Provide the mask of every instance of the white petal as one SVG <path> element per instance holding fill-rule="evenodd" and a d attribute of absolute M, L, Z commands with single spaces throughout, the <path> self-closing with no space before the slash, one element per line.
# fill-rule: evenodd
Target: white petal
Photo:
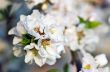
<path fill-rule="evenodd" d="M 54 65 L 56 62 L 56 58 L 52 56 L 49 56 L 46 61 L 46 63 L 50 65 Z"/>
<path fill-rule="evenodd" d="M 24 50 L 28 50 L 34 48 L 34 47 L 30 45 L 26 45 L 24 48 Z"/>
<path fill-rule="evenodd" d="M 20 34 L 26 34 L 26 31 L 22 23 L 23 22 L 18 22 L 16 28 L 17 32 Z"/>
<path fill-rule="evenodd" d="M 34 43 L 30 43 L 30 45 L 38 50 L 40 48 Z"/>
<path fill-rule="evenodd" d="M 26 17 L 25 15 L 20 15 L 20 21 L 25 21 Z"/>
<path fill-rule="evenodd" d="M 61 54 L 61 52 L 65 52 L 64 47 L 64 45 L 59 45 L 57 48 L 58 55 L 59 54 Z"/>
<path fill-rule="evenodd" d="M 34 57 L 35 63 L 39 66 L 41 67 L 42 66 L 45 64 L 46 59 L 37 55 L 37 56 Z"/>
<path fill-rule="evenodd" d="M 34 56 L 32 52 L 31 51 L 27 51 L 27 53 L 25 57 L 25 63 L 30 63 L 28 62 L 33 61 Z"/>
<path fill-rule="evenodd" d="M 48 53 L 48 54 L 58 58 L 62 57 L 59 55 L 61 54 L 58 54 L 56 50 L 51 48 L 46 48 L 46 50 Z"/>
<path fill-rule="evenodd" d="M 42 57 L 47 57 L 48 54 L 47 53 L 45 49 L 44 48 L 40 48 L 38 53 L 40 53 L 38 54 Z"/>
<path fill-rule="evenodd" d="M 103 66 L 107 64 L 108 62 L 108 61 L 105 54 L 102 54 L 98 55 L 95 57 L 96 61 L 99 65 L 100 66 L 102 67 Z"/>
<path fill-rule="evenodd" d="M 15 27 L 10 30 L 9 31 L 8 33 L 9 35 L 16 34 Z"/>
<path fill-rule="evenodd" d="M 13 42 L 14 45 L 17 44 L 23 40 L 19 37 L 14 37 Z"/>

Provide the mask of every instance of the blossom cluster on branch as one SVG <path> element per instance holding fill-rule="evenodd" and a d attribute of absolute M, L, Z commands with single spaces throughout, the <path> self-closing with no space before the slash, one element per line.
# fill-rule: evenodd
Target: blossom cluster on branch
<path fill-rule="evenodd" d="M 95 34 L 94 29 L 98 27 L 101 23 L 102 22 L 97 21 L 93 16 L 92 18 L 92 13 L 87 13 L 90 12 L 83 9 L 83 13 L 80 8 L 79 10 L 74 10 L 78 7 L 74 7 L 78 5 L 73 3 L 74 0 L 26 0 L 27 5 L 31 8 L 34 6 L 36 6 L 36 9 L 33 10 L 32 14 L 27 16 L 23 15 L 20 16 L 20 21 L 18 22 L 16 27 L 12 28 L 9 32 L 10 35 L 14 35 L 13 44 L 14 45 L 13 49 L 14 55 L 19 57 L 25 55 L 25 62 L 28 63 L 32 63 L 33 61 L 40 67 L 44 65 L 44 64 L 53 65 L 56 63 L 57 59 L 60 59 L 64 53 L 66 53 L 65 47 L 73 51 L 80 50 L 83 55 L 82 62 L 83 67 L 81 72 L 105 72 L 103 68 L 102 70 L 101 67 L 102 67 L 108 63 L 108 62 L 105 55 L 103 54 L 95 57 L 95 58 L 90 54 L 85 51 L 91 51 L 95 49 L 95 45 L 99 42 L 99 38 L 97 34 Z M 103 62 L 102 62 L 98 59 L 103 59 Z M 41 4 L 39 8 L 37 8 L 38 5 Z M 41 10 L 38 9 L 41 8 Z M 81 13 L 78 12 L 81 11 Z"/>

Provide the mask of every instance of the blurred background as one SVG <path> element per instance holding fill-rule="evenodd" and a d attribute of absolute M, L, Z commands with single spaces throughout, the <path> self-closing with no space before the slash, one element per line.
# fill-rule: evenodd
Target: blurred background
<path fill-rule="evenodd" d="M 22 57 L 18 58 L 13 55 L 12 50 L 13 45 L 12 44 L 12 40 L 13 36 L 10 36 L 9 37 L 8 32 L 12 27 L 16 26 L 16 25 L 19 20 L 20 15 L 22 14 L 26 15 L 30 14 L 31 10 L 27 8 L 26 4 L 25 4 L 24 0 L 0 0 L 0 72 L 41 72 L 41 70 L 36 65 L 32 65 L 26 64 L 24 62 L 24 57 Z M 104 53 L 106 54 L 109 61 L 110 63 L 110 0 L 83 0 L 80 2 L 84 2 L 91 6 L 93 6 L 95 9 L 94 13 L 95 12 L 97 14 L 96 18 L 100 20 L 103 24 L 97 29 L 96 28 L 96 33 L 99 34 L 100 38 L 100 40 L 99 45 L 98 43 L 96 50 L 92 53 L 95 53 L 92 55 L 101 54 L 99 53 Z M 69 53 L 64 57 L 67 57 L 63 59 L 58 61 L 58 63 L 54 66 L 52 67 L 56 67 L 59 66 L 63 64 L 62 62 L 66 62 L 64 61 L 68 60 Z M 87 11 L 87 12 L 91 10 L 89 7 L 85 7 L 85 11 Z M 42 68 L 43 72 L 45 72 L 45 68 L 47 68 L 50 66 L 45 66 Z M 109 62 L 109 66 L 110 68 L 110 64 Z M 95 18 L 95 15 L 94 16 Z"/>

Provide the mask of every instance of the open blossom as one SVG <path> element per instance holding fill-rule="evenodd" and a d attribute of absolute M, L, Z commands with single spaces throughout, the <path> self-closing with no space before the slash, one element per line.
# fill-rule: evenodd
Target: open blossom
<path fill-rule="evenodd" d="M 99 41 L 99 36 L 93 31 L 95 30 L 85 28 L 85 25 L 81 24 L 77 27 L 76 28 L 78 40 L 78 43 L 79 47 L 83 46 L 83 49 L 88 50 L 86 51 L 93 52 L 95 50 L 96 46 L 97 45 Z"/>
<path fill-rule="evenodd" d="M 95 50 L 96 46 L 97 45 L 99 41 L 99 37 L 95 34 L 93 30 L 85 30 L 84 32 L 84 36 L 81 40 L 80 43 L 85 45 L 85 49 L 89 51 L 90 51 L 90 52 Z"/>
<path fill-rule="evenodd" d="M 99 41 L 99 37 L 95 34 L 94 30 L 90 29 L 87 29 L 81 24 L 78 26 L 71 25 L 67 27 L 66 28 L 64 32 L 65 36 L 64 34 L 65 38 L 65 42 L 68 47 L 70 47 L 70 49 L 74 51 L 78 49 L 80 49 L 80 47 L 88 51 L 90 51 L 90 52 L 95 50 L 95 47 L 96 45 Z"/>
<path fill-rule="evenodd" d="M 89 53 L 86 53 L 86 54 L 85 53 L 82 62 L 83 63 L 83 67 L 81 72 L 103 72 L 106 71 L 105 69 L 107 68 L 104 68 L 99 65 L 103 65 L 103 66 L 106 65 L 108 61 L 104 54 L 98 55 L 98 56 L 96 56 L 96 58 L 93 57 L 92 55 L 90 55 Z M 101 61 L 103 59 L 103 61 L 101 62 L 99 61 L 99 62 L 96 61 L 100 60 L 99 58 L 97 58 L 97 57 L 100 57 L 101 58 Z M 109 72 L 108 70 L 107 72 Z M 100 63 L 99 62 L 100 62 Z"/>

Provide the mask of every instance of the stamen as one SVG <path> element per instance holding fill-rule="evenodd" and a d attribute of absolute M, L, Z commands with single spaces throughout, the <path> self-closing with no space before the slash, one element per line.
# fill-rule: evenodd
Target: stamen
<path fill-rule="evenodd" d="M 33 49 L 30 49 L 35 56 L 38 55 L 38 50 L 34 49 L 36 48 L 31 48 Z"/>
<path fill-rule="evenodd" d="M 46 34 L 44 32 L 40 32 L 40 27 L 36 27 L 35 29 L 34 27 L 34 31 L 35 31 L 41 35 L 42 35 Z"/>
<path fill-rule="evenodd" d="M 50 39 L 43 39 L 41 43 L 44 48 L 45 48 L 45 47 L 50 45 Z"/>

